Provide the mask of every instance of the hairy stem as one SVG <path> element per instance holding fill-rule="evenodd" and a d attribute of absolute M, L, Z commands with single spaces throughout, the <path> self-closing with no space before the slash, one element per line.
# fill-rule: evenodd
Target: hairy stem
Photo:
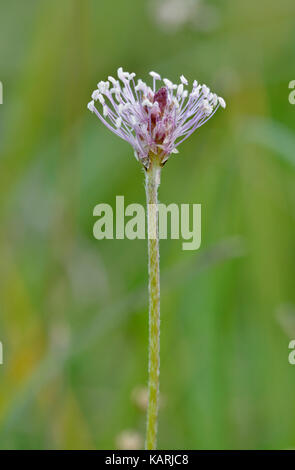
<path fill-rule="evenodd" d="M 146 172 L 146 188 L 147 208 L 148 230 L 148 253 L 149 275 L 149 365 L 148 398 L 147 424 L 146 433 L 146 449 L 151 450 L 156 449 L 157 428 L 159 401 L 159 385 L 160 363 L 160 285 L 159 260 L 158 208 L 157 192 L 160 182 L 160 167 L 158 161 L 155 159 L 151 161 L 149 169 Z"/>

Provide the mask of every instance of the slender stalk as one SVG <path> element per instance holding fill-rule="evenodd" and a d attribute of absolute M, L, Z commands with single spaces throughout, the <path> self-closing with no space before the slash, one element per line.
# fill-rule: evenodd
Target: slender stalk
<path fill-rule="evenodd" d="M 149 366 L 148 395 L 147 427 L 146 430 L 146 449 L 151 450 L 156 449 L 158 413 L 159 403 L 159 385 L 160 363 L 160 285 L 159 260 L 158 208 L 157 192 L 160 182 L 160 173 L 161 169 L 158 160 L 155 158 L 151 159 L 150 168 L 146 171 L 146 188 L 147 208 L 148 230 L 148 254 L 149 276 Z"/>

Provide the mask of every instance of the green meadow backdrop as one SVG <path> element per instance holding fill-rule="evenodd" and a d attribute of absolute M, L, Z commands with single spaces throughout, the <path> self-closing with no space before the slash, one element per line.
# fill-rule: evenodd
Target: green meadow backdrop
<path fill-rule="evenodd" d="M 180 147 L 180 154 L 172 156 L 162 173 L 159 201 L 166 203 L 202 203 L 202 245 L 199 251 L 182 251 L 181 240 L 161 240 L 161 404 L 158 447 L 168 449 L 282 449 L 295 447 L 295 368 L 288 361 L 290 339 L 295 339 L 295 223 L 295 106 L 290 105 L 288 83 L 295 78 L 295 6 L 293 0 L 233 0 L 197 2 L 186 18 L 183 11 L 159 10 L 159 2 L 132 0 L 117 1 L 73 0 L 9 0 L 0 6 L 0 79 L 3 84 L 3 102 L 0 106 L 0 340 L 3 346 L 3 363 L 0 367 L 0 449 L 112 449 L 131 445 L 139 446 L 145 430 L 144 391 L 147 381 L 147 248 L 145 240 L 95 240 L 93 236 L 93 207 L 102 202 L 115 206 L 116 195 L 124 195 L 126 204 L 145 202 L 144 175 L 129 146 L 106 129 L 85 107 L 97 82 L 115 74 L 119 65 L 146 81 L 151 69 L 176 82 L 181 74 L 205 83 L 226 99 L 227 106 Z M 133 434 L 132 443 L 126 442 L 126 431 Z"/>

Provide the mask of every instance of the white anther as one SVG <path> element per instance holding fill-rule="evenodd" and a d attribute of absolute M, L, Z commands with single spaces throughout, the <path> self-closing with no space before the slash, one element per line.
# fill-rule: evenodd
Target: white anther
<path fill-rule="evenodd" d="M 121 67 L 119 67 L 117 71 L 118 78 L 123 81 L 124 81 L 125 77 L 125 75 L 123 71 L 123 68 Z"/>
<path fill-rule="evenodd" d="M 200 94 L 199 89 L 197 88 L 189 95 L 193 98 L 198 98 Z"/>
<path fill-rule="evenodd" d="M 187 85 L 188 85 L 188 80 L 182 75 L 181 75 L 180 79 L 182 83 L 182 84 Z"/>
<path fill-rule="evenodd" d="M 97 85 L 98 90 L 101 91 L 101 88 L 105 87 L 104 86 L 104 81 L 100 81 Z"/>
<path fill-rule="evenodd" d="M 161 80 L 161 76 L 157 73 L 153 71 L 152 70 L 149 74 L 150 76 L 156 80 Z"/>
<path fill-rule="evenodd" d="M 211 105 L 209 103 L 207 99 L 204 99 L 202 104 L 203 110 L 206 115 L 210 115 L 212 113 L 213 109 Z"/>
<path fill-rule="evenodd" d="M 167 88 L 171 90 L 174 89 L 174 85 L 173 84 L 169 79 L 165 78 L 163 80 L 164 84 L 168 87 Z"/>
<path fill-rule="evenodd" d="M 203 85 L 202 86 L 202 90 L 204 97 L 207 97 L 210 91 L 210 90 L 205 84 Z"/>
<path fill-rule="evenodd" d="M 98 99 L 103 106 L 105 102 L 105 101 L 103 96 L 101 95 L 103 94 L 99 94 L 98 97 Z"/>
<path fill-rule="evenodd" d="M 99 99 L 100 92 L 97 88 L 92 94 L 92 99 L 95 101 Z"/>
<path fill-rule="evenodd" d="M 135 88 L 136 91 L 141 91 L 145 93 L 147 88 L 147 85 L 140 79 L 139 79 L 137 84 Z"/>
<path fill-rule="evenodd" d="M 100 81 L 97 86 L 98 86 L 99 91 L 103 94 L 105 94 L 109 88 L 110 87 L 110 83 L 108 81 L 104 82 L 105 81 Z"/>
<path fill-rule="evenodd" d="M 95 108 L 94 100 L 93 100 L 89 102 L 87 106 L 88 109 L 92 112 L 94 112 Z"/>
<path fill-rule="evenodd" d="M 108 80 L 115 86 L 119 85 L 118 84 L 118 81 L 113 77 L 112 76 L 108 76 Z"/>
<path fill-rule="evenodd" d="M 179 97 L 183 94 L 184 90 L 183 84 L 179 84 L 181 85 L 178 85 L 177 92 L 177 96 Z"/>
<path fill-rule="evenodd" d="M 222 108 L 226 108 L 226 104 L 225 100 L 221 97 L 218 97 L 218 100 Z"/>
<path fill-rule="evenodd" d="M 129 79 L 129 75 L 131 75 L 127 72 L 124 72 L 122 67 L 120 67 L 117 72 L 118 76 L 119 79 L 123 81 L 125 81 Z"/>

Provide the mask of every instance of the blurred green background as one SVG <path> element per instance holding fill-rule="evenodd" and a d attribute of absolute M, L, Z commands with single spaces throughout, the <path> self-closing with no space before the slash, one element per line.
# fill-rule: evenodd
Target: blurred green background
<path fill-rule="evenodd" d="M 295 107 L 288 102 L 288 83 L 295 78 L 295 6 L 293 0 L 238 0 L 181 2 L 181 7 L 170 0 L 161 1 L 11 0 L 0 6 L 0 79 L 3 84 L 3 103 L 0 107 L 0 297 L 0 340 L 3 344 L 4 364 L 0 366 L 0 449 L 108 449 L 140 445 L 145 430 L 144 390 L 147 380 L 147 241 L 111 240 L 96 241 L 93 236 L 93 207 L 100 202 L 114 205 L 116 195 L 125 195 L 125 204 L 145 201 L 143 174 L 130 146 L 103 127 L 85 107 L 97 82 L 115 74 L 119 65 L 146 81 L 151 69 L 176 82 L 181 74 L 209 85 L 227 101 L 227 106 L 180 147 L 180 155 L 173 156 L 163 170 L 160 197 L 162 203 L 202 203 L 202 246 L 198 252 L 182 251 L 181 240 L 161 241 L 161 384 L 162 404 L 159 429 L 159 448 L 172 449 L 294 448 L 295 444 L 295 366 L 288 364 L 289 340 L 295 339 L 294 244 L 294 223 Z M 130 443 L 126 431 L 134 434 Z"/>

